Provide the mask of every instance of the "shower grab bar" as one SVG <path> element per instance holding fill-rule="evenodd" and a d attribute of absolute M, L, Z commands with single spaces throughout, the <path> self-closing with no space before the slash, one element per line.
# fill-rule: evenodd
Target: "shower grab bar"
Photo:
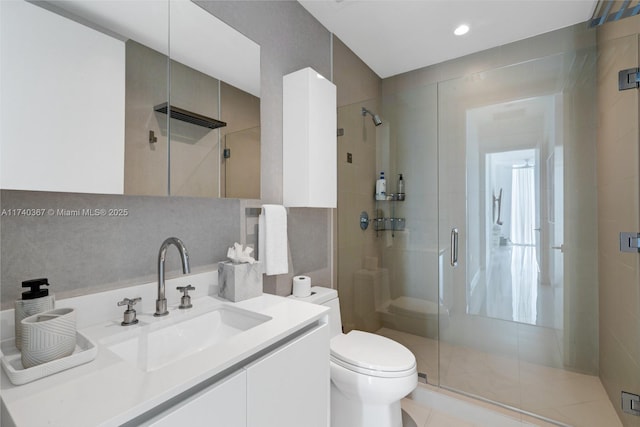
<path fill-rule="evenodd" d="M 459 233 L 457 228 L 453 228 L 451 231 L 451 250 L 450 265 L 453 267 L 457 267 L 458 263 L 458 237 Z"/>

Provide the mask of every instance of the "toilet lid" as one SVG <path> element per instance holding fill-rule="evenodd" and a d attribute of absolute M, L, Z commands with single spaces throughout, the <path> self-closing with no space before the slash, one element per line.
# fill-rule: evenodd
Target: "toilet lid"
<path fill-rule="evenodd" d="M 354 330 L 346 334 L 341 334 L 335 337 L 331 341 L 330 348 L 331 356 L 339 361 L 356 367 L 374 371 L 391 372 L 398 372 L 411 370 L 415 368 L 416 363 L 414 355 L 404 346 L 390 339 L 375 334 Z"/>

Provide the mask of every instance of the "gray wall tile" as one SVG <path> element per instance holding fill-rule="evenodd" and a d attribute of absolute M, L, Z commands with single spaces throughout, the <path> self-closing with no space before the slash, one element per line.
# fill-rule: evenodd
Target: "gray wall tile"
<path fill-rule="evenodd" d="M 49 277 L 52 291 L 59 297 L 96 292 L 156 278 L 158 248 L 166 237 L 173 236 L 182 239 L 190 252 L 191 267 L 205 266 L 226 258 L 227 247 L 240 238 L 240 205 L 238 200 L 226 199 L 101 195 L 3 190 L 0 195 L 0 208 L 6 209 L 43 208 L 55 212 L 38 217 L 4 215 L 0 218 L 1 294 L 2 308 L 9 308 L 20 293 L 21 281 L 39 277 Z M 129 215 L 121 217 L 97 216 L 63 216 L 58 210 L 79 210 L 83 209 L 126 209 Z M 175 249 L 169 248 L 167 271 L 180 270 L 179 258 Z"/>

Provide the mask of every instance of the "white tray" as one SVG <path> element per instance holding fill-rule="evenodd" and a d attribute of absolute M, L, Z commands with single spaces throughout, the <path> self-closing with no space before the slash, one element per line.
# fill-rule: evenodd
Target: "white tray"
<path fill-rule="evenodd" d="M 95 343 L 80 332 L 76 332 L 76 347 L 74 351 L 71 355 L 49 362 L 25 369 L 22 364 L 20 351 L 16 348 L 14 339 L 6 340 L 0 343 L 0 353 L 2 366 L 10 381 L 15 385 L 21 385 L 62 371 L 92 361 L 97 356 L 97 347 Z"/>

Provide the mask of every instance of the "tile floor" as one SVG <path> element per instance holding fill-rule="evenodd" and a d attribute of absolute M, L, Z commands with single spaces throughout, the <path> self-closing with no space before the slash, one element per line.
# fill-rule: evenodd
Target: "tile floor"
<path fill-rule="evenodd" d="M 428 385 L 420 384 L 410 397 L 402 400 L 402 408 L 411 418 L 416 427 L 507 427 L 555 426 L 516 412 L 499 407 Z"/>
<path fill-rule="evenodd" d="M 518 353 L 493 353 L 489 348 L 478 349 L 441 343 L 439 347 L 437 341 L 385 328 L 376 332 L 395 340 L 409 348 L 416 356 L 419 372 L 426 372 L 430 383 L 457 390 L 474 395 L 572 426 L 581 427 L 616 427 L 622 425 L 598 377 L 571 372 L 555 367 L 550 367 L 534 360 L 519 357 Z M 419 427 L 481 425 L 494 426 L 494 424 L 482 424 L 462 418 L 456 420 L 456 413 L 441 411 L 439 407 L 431 407 L 415 400 L 402 403 L 410 410 L 419 411 L 422 422 L 416 419 Z M 552 425 L 528 416 L 525 420 L 534 425 Z M 483 405 L 482 401 L 451 393 L 457 398 Z M 523 415 L 515 411 L 517 421 L 524 421 Z M 443 361 L 438 372 L 438 352 Z M 490 405 L 494 409 L 502 407 Z M 423 407 L 416 410 L 415 405 Z M 437 389 L 446 394 L 443 389 Z"/>

